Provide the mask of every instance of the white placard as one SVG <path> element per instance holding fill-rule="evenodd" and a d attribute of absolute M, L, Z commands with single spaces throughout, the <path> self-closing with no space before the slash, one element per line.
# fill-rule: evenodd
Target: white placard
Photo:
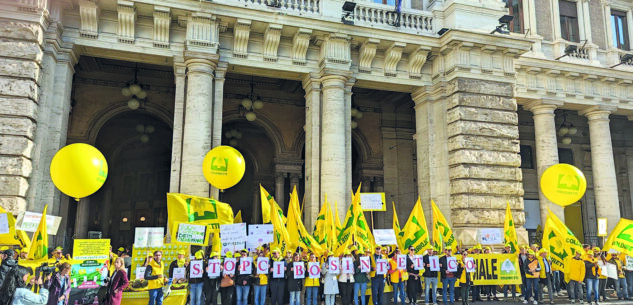
<path fill-rule="evenodd" d="M 135 235 L 134 248 L 142 248 L 146 247 L 157 248 L 163 247 L 164 229 L 163 227 L 156 227 L 158 228 L 150 227 L 135 227 Z"/>
<path fill-rule="evenodd" d="M 430 256 L 428 257 L 429 261 L 428 264 L 431 271 L 440 271 L 440 267 L 439 258 L 438 256 Z"/>
<path fill-rule="evenodd" d="M 248 234 L 246 244 L 246 248 L 250 251 L 254 251 L 258 247 L 264 244 L 269 244 L 273 242 L 273 237 L 274 229 L 272 224 L 257 224 L 253 225 L 248 225 Z"/>
<path fill-rule="evenodd" d="M 340 272 L 340 261 L 338 257 L 330 257 L 328 261 L 328 272 L 332 274 L 339 274 Z"/>
<path fill-rule="evenodd" d="M 10 230 L 8 220 L 8 214 L 6 213 L 1 213 L 0 216 L 0 234 L 6 234 L 10 232 Z"/>
<path fill-rule="evenodd" d="M 265 257 L 258 257 L 257 259 L 256 257 L 256 262 L 257 274 L 268 274 L 269 272 L 270 266 L 270 262 L 269 258 Z"/>
<path fill-rule="evenodd" d="M 194 244 L 199 245 L 204 245 L 206 230 L 206 225 L 198 225 L 185 223 L 181 223 L 178 225 L 178 229 L 176 237 L 177 242 Z"/>
<path fill-rule="evenodd" d="M 626 258 L 625 269 L 630 270 L 628 271 L 633 271 L 633 257 L 627 255 Z"/>
<path fill-rule="evenodd" d="M 354 272 L 354 265 L 353 258 L 349 257 L 343 257 L 341 260 L 341 270 L 343 274 L 353 274 Z"/>
<path fill-rule="evenodd" d="M 374 229 L 373 233 L 374 235 L 375 243 L 378 245 L 397 245 L 397 241 L 395 233 L 393 229 Z"/>
<path fill-rule="evenodd" d="M 361 272 L 370 272 L 371 268 L 371 261 L 369 256 L 361 256 L 359 260 L 359 263 Z"/>
<path fill-rule="evenodd" d="M 284 269 L 284 262 L 280 261 L 273 261 L 273 278 L 283 278 L 285 270 Z"/>
<path fill-rule="evenodd" d="M 252 274 L 253 257 L 242 257 L 240 260 L 240 274 Z"/>
<path fill-rule="evenodd" d="M 176 280 L 181 279 L 185 279 L 186 273 L 186 268 L 182 267 L 184 268 L 174 268 L 173 273 L 173 279 Z"/>
<path fill-rule="evenodd" d="M 423 255 L 414 255 L 412 259 L 413 263 L 414 270 L 424 270 L 425 268 L 424 269 Z"/>
<path fill-rule="evenodd" d="M 385 211 L 386 207 L 385 202 L 385 193 L 360 193 L 360 197 L 361 207 L 363 211 Z"/>
<path fill-rule="evenodd" d="M 387 260 L 385 259 L 377 259 L 376 262 L 376 274 L 379 275 L 384 275 L 386 274 L 389 267 L 387 266 L 389 265 Z"/>
<path fill-rule="evenodd" d="M 504 238 L 503 232 L 502 228 L 481 228 L 478 230 L 479 234 L 479 243 L 482 244 L 486 244 L 490 245 L 495 244 L 503 244 Z"/>
<path fill-rule="evenodd" d="M 471 273 L 476 272 L 476 265 L 474 259 L 471 257 L 467 257 L 465 260 L 465 268 L 467 273 Z"/>
<path fill-rule="evenodd" d="M 135 273 L 136 279 L 144 279 L 144 274 L 146 270 L 146 267 L 137 267 Z"/>
<path fill-rule="evenodd" d="M 456 258 L 454 257 L 447 257 L 447 271 L 452 272 L 457 272 L 457 268 L 458 264 Z"/>
<path fill-rule="evenodd" d="M 190 274 L 189 273 L 190 278 L 202 278 L 204 269 L 202 260 L 194 260 L 190 262 L 189 266 Z"/>
<path fill-rule="evenodd" d="M 321 269 L 319 263 L 317 262 L 308 262 L 308 270 L 309 278 L 313 279 L 317 279 L 320 278 Z"/>
<path fill-rule="evenodd" d="M 220 233 L 222 248 L 222 255 L 224 255 L 229 251 L 235 252 L 241 250 L 245 248 L 247 238 L 246 231 L 246 223 L 238 223 L 236 224 L 232 224 L 220 225 Z"/>
<path fill-rule="evenodd" d="M 224 259 L 223 270 L 223 274 L 226 275 L 234 275 L 236 270 L 236 259 L 234 258 L 226 258 Z"/>
<path fill-rule="evenodd" d="M 305 270 L 304 263 L 302 262 L 293 262 L 293 268 L 294 278 L 297 279 L 301 279 L 305 278 Z"/>
<path fill-rule="evenodd" d="M 608 234 L 607 218 L 598 218 L 597 226 L 598 228 L 598 232 L 597 236 L 607 236 Z"/>
<path fill-rule="evenodd" d="M 397 269 L 401 270 L 405 270 L 407 269 L 406 262 L 407 264 L 407 259 L 406 255 L 397 255 L 396 258 L 397 265 Z"/>
<path fill-rule="evenodd" d="M 220 276 L 222 263 L 221 260 L 217 259 L 209 259 L 208 261 L 207 272 L 209 277 L 218 277 Z"/>
<path fill-rule="evenodd" d="M 615 264 L 607 263 L 607 277 L 610 278 L 617 280 L 618 278 L 617 266 Z"/>
<path fill-rule="evenodd" d="M 41 213 L 28 212 L 28 211 L 19 214 L 17 218 L 16 225 L 16 230 L 22 230 L 28 232 L 34 232 L 36 231 L 42 216 Z M 57 232 L 62 219 L 61 217 L 50 215 L 46 215 L 47 234 L 52 235 L 56 235 Z"/>

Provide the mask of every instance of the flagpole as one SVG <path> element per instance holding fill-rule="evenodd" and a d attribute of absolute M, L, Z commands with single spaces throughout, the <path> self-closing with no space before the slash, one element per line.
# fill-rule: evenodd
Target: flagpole
<path fill-rule="evenodd" d="M 372 233 L 374 230 L 374 216 L 373 218 L 374 211 L 370 211 L 370 215 L 372 227 Z"/>

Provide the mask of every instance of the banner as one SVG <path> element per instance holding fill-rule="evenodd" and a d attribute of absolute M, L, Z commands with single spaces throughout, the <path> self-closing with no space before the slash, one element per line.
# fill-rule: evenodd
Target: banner
<path fill-rule="evenodd" d="M 168 222 L 168 228 L 169 232 L 175 232 L 177 229 L 176 222 L 197 224 L 202 225 L 208 225 L 212 231 L 220 230 L 220 224 L 229 224 L 233 223 L 234 216 L 231 206 L 213 199 L 188 195 L 175 193 L 167 193 Z"/>
<path fill-rule="evenodd" d="M 186 268 L 182 267 L 184 268 L 174 268 L 173 271 L 173 280 L 184 279 L 186 279 Z"/>
<path fill-rule="evenodd" d="M 246 247 L 250 252 L 254 251 L 258 247 L 264 244 L 269 244 L 273 242 L 274 238 L 273 233 L 274 235 L 274 228 L 272 224 L 257 224 L 253 225 L 248 225 L 248 234 L 246 243 Z"/>
<path fill-rule="evenodd" d="M 192 278 L 202 278 L 204 269 L 203 266 L 203 261 L 201 260 L 194 260 L 190 262 L 189 267 L 189 277 Z"/>
<path fill-rule="evenodd" d="M 178 225 L 178 230 L 176 234 L 176 239 L 174 243 L 184 243 L 197 245 L 201 245 L 203 246 L 207 244 L 206 236 L 206 231 L 207 227 L 204 225 L 199 225 L 184 223 L 176 222 Z"/>
<path fill-rule="evenodd" d="M 378 245 L 398 245 L 395 232 L 394 229 L 374 229 L 373 233 L 374 235 L 375 243 Z"/>
<path fill-rule="evenodd" d="M 46 221 L 46 217 L 42 217 L 36 231 L 33 235 L 33 242 L 31 246 L 27 257 L 32 260 L 47 259 L 48 257 L 48 238 Z M 46 213 L 48 205 L 45 205 L 42 215 L 48 215 Z"/>
<path fill-rule="evenodd" d="M 518 258 L 516 254 L 475 254 L 470 256 L 474 261 L 476 269 L 472 276 L 474 285 L 508 285 L 521 284 L 521 276 L 518 262 Z"/>
<path fill-rule="evenodd" d="M 423 254 L 430 242 L 425 215 L 421 203 L 420 198 L 418 198 L 410 215 L 405 225 L 402 229 L 400 235 L 401 250 L 404 251 L 410 247 L 414 247 L 414 254 Z"/>
<path fill-rule="evenodd" d="M 291 250 L 301 246 L 304 249 L 309 249 L 318 256 L 323 255 L 324 251 L 323 247 L 315 240 L 313 236 L 308 233 L 301 218 L 302 216 L 300 212 L 298 193 L 295 186 L 291 195 L 288 211 L 286 228 L 290 238 L 289 242 Z"/>
<path fill-rule="evenodd" d="M 360 193 L 360 201 L 361 207 L 363 211 L 385 211 L 386 209 L 385 197 L 385 193 Z"/>
<path fill-rule="evenodd" d="M 440 235 L 442 240 L 445 244 L 446 248 L 451 248 L 454 252 L 457 245 L 454 236 L 453 232 L 441 211 L 436 205 L 433 200 L 431 200 L 432 212 L 433 215 L 434 229 Z"/>
<path fill-rule="evenodd" d="M 371 270 L 371 261 L 369 256 L 362 256 L 361 258 L 360 256 L 359 263 L 361 272 L 370 272 Z"/>
<path fill-rule="evenodd" d="M 209 259 L 208 262 L 208 271 L 209 277 L 216 277 L 220 276 L 221 270 L 220 265 L 221 267 L 222 263 L 220 259 Z"/>
<path fill-rule="evenodd" d="M 267 274 L 269 273 L 270 265 L 269 258 L 265 257 L 258 257 L 256 261 L 257 265 L 257 274 Z"/>
<path fill-rule="evenodd" d="M 230 251 L 234 252 L 239 251 L 245 248 L 247 238 L 246 231 L 246 223 L 239 223 L 237 224 L 228 224 L 220 225 L 220 235 L 222 247 L 221 254 L 225 257 L 226 252 Z"/>
<path fill-rule="evenodd" d="M 10 230 L 8 217 L 13 217 L 11 216 L 10 216 L 6 213 L 0 213 L 0 234 L 6 234 L 10 233 Z"/>
<path fill-rule="evenodd" d="M 163 227 L 136 227 L 135 231 L 134 248 L 145 248 L 147 247 L 154 248 L 162 247 L 165 234 Z"/>
<path fill-rule="evenodd" d="M 309 278 L 314 279 L 319 279 L 321 275 L 321 270 L 320 266 L 318 262 L 308 262 L 308 270 Z"/>
<path fill-rule="evenodd" d="M 85 289 L 91 289 L 98 288 L 104 284 L 104 280 L 109 276 L 108 263 L 110 243 L 110 239 L 75 239 L 73 245 L 73 255 L 74 259 L 72 263 L 72 270 L 70 278 L 72 288 Z"/>
<path fill-rule="evenodd" d="M 28 212 L 28 211 L 19 214 L 17 218 L 16 225 L 16 230 L 22 230 L 26 232 L 35 232 L 42 216 L 41 213 Z M 61 217 L 50 215 L 46 215 L 47 234 L 52 235 L 56 235 L 57 232 L 62 219 Z"/>
<path fill-rule="evenodd" d="M 236 271 L 236 259 L 234 258 L 225 258 L 223 264 L 223 274 L 228 275 L 234 275 Z"/>

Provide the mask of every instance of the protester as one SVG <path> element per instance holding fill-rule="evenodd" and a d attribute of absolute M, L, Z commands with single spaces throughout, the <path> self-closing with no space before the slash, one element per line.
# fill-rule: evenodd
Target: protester
<path fill-rule="evenodd" d="M 587 291 L 586 292 L 587 303 L 591 305 L 592 296 L 592 292 L 593 294 L 595 303 L 598 304 L 599 287 L 599 283 L 598 276 L 600 272 L 597 260 L 594 258 L 593 251 L 588 250 L 584 258 L 585 270 L 585 283 Z"/>
<path fill-rule="evenodd" d="M 317 300 L 317 294 L 319 289 L 320 283 L 319 278 L 312 278 L 306 275 L 305 283 L 306 305 L 318 305 Z M 317 263 L 317 259 L 315 253 L 310 253 L 308 262 Z M 310 265 L 306 264 L 306 269 L 308 269 Z"/>
<path fill-rule="evenodd" d="M 240 268 L 236 267 L 236 278 L 235 285 L 237 301 L 237 305 L 246 305 L 248 300 L 252 275 L 252 269 L 250 273 L 243 272 Z M 240 262 L 236 263 L 236 266 L 240 266 L 242 259 L 247 258 L 248 255 L 246 250 L 242 250 L 239 255 Z"/>
<path fill-rule="evenodd" d="M 503 289 L 504 295 L 504 300 L 507 300 L 508 295 L 508 291 L 510 290 L 512 294 L 512 300 L 516 302 L 516 285 L 509 285 L 505 284 Z M 512 248 L 512 244 L 508 243 L 506 243 L 502 252 L 502 253 L 507 254 L 513 254 Z"/>
<path fill-rule="evenodd" d="M 285 277 L 284 279 L 287 263 L 281 256 L 280 250 L 276 247 L 272 252 L 272 256 L 270 264 L 269 284 L 271 293 L 271 305 L 284 305 L 283 301 L 286 282 Z M 273 274 L 274 262 L 283 262 L 284 272 L 282 272 L 283 276 L 276 279 Z"/>
<path fill-rule="evenodd" d="M 607 279 L 606 273 L 602 272 L 602 270 L 607 270 L 608 259 L 607 258 L 607 252 L 601 252 L 598 257 L 597 259 L 598 267 L 599 267 L 601 271 L 598 277 L 599 279 L 599 300 L 605 302 L 608 298 L 606 294 Z M 594 257 L 597 253 L 595 248 L 594 250 Z"/>
<path fill-rule="evenodd" d="M 583 282 L 585 275 L 585 265 L 581 257 L 582 252 L 576 252 L 574 257 L 568 261 L 569 278 L 568 289 L 569 296 L 572 304 L 583 299 L 582 292 L 582 287 L 581 283 Z"/>
<path fill-rule="evenodd" d="M 435 256 L 435 252 L 432 246 L 428 245 L 426 254 L 423 257 L 424 270 L 423 274 L 424 280 L 426 286 L 425 293 L 425 305 L 429 305 L 429 300 L 435 305 L 437 304 L 436 295 L 437 286 L 438 280 L 437 281 L 438 271 L 431 271 L 430 257 Z"/>
<path fill-rule="evenodd" d="M 68 303 L 71 288 L 69 276 L 71 271 L 71 266 L 68 262 L 64 262 L 58 265 L 58 270 L 60 271 L 54 273 L 49 283 L 48 288 L 49 292 L 48 305 L 67 305 Z"/>
<path fill-rule="evenodd" d="M 390 280 L 394 289 L 393 293 L 394 301 L 394 305 L 398 305 L 398 297 L 400 297 L 401 305 L 405 305 L 405 283 L 408 279 L 408 274 L 406 269 L 402 270 L 398 269 L 398 265 L 397 258 L 400 254 L 400 250 L 397 248 L 395 248 L 393 257 L 389 261 L 389 270 Z"/>
<path fill-rule="evenodd" d="M 254 276 L 253 286 L 254 294 L 254 305 L 265 305 L 266 296 L 266 292 L 268 285 L 268 275 L 264 273 L 260 274 L 256 272 Z M 265 258 L 265 251 L 258 251 L 258 258 Z M 258 262 L 256 259 L 254 262 L 255 266 L 257 266 Z"/>
<path fill-rule="evenodd" d="M 0 288 L 0 305 L 42 305 L 47 304 L 49 296 L 49 290 L 42 286 L 37 293 L 32 292 L 27 286 L 27 280 L 30 275 L 30 270 L 23 266 L 17 265 L 6 274 L 5 280 Z M 39 277 L 33 281 L 35 285 L 42 285 L 49 280 Z"/>
<path fill-rule="evenodd" d="M 472 297 L 472 302 L 481 301 L 482 301 L 481 297 L 482 287 L 485 292 L 485 286 L 477 285 L 471 285 L 472 294 L 471 299 Z M 482 250 L 481 244 L 477 244 L 472 248 L 470 253 L 474 255 L 481 254 Z"/>
<path fill-rule="evenodd" d="M 369 281 L 369 276 L 370 272 L 362 272 L 361 269 L 360 256 L 354 261 L 354 290 L 353 295 L 354 301 L 354 305 L 358 305 L 358 299 L 361 298 L 361 305 L 366 305 L 366 295 L 367 285 Z M 366 248 L 365 252 L 365 256 L 369 257 L 371 254 L 371 250 Z M 310 305 L 309 303 L 306 305 Z"/>
<path fill-rule="evenodd" d="M 376 271 L 376 263 L 379 259 L 383 259 L 383 255 L 382 255 L 380 246 L 376 246 L 374 255 L 371 256 L 371 262 L 372 268 L 370 274 L 371 279 L 371 283 L 372 297 L 373 305 L 382 305 L 382 301 L 384 290 L 385 278 L 384 274 L 378 274 Z"/>
<path fill-rule="evenodd" d="M 409 252 L 407 256 L 407 269 L 408 277 L 406 286 L 407 295 L 408 299 L 411 304 L 416 304 L 417 296 L 420 292 L 421 286 L 420 271 L 416 269 L 414 264 L 415 252 L 415 248 L 412 246 L 409 247 Z"/>
<path fill-rule="evenodd" d="M 540 250 L 538 259 L 540 264 L 541 268 L 539 276 L 540 280 L 539 284 L 540 288 L 539 291 L 538 300 L 541 301 L 544 297 L 543 287 L 547 286 L 547 290 L 549 295 L 550 300 L 550 304 L 553 304 L 554 296 L 552 276 L 551 261 L 548 256 L 549 254 L 547 250 L 543 248 Z"/>
<path fill-rule="evenodd" d="M 162 256 L 162 251 L 158 250 L 153 252 L 153 257 L 147 262 L 146 270 L 144 275 L 144 279 L 148 281 L 149 296 L 149 300 L 148 305 L 162 305 L 163 301 L 163 290 L 162 288 L 166 281 L 163 274 L 164 273 L 163 269 Z"/>
<path fill-rule="evenodd" d="M 444 251 L 445 255 L 439 259 L 440 266 L 440 270 L 441 278 L 443 286 L 442 290 L 443 296 L 443 301 L 445 305 L 453 305 L 455 298 L 454 291 L 456 279 L 456 272 L 450 271 L 448 269 L 448 260 L 451 256 L 452 249 L 448 246 Z M 449 304 L 447 300 L 451 302 Z"/>
<path fill-rule="evenodd" d="M 207 274 L 204 276 L 203 286 L 203 290 L 205 295 L 205 305 L 217 305 L 217 299 L 219 290 L 220 276 L 218 275 L 211 276 L 211 272 L 210 267 L 207 266 L 205 269 Z M 212 252 L 209 256 L 210 259 L 219 259 L 219 254 L 216 252 Z M 213 248 L 209 247 L 209 251 Z M 257 305 L 264 305 L 262 304 L 254 304 Z"/>
<path fill-rule="evenodd" d="M 491 301 L 491 299 L 495 301 L 499 300 L 496 295 L 496 285 L 486 285 L 482 287 L 484 288 L 487 299 L 487 301 Z M 484 250 L 484 254 L 492 254 L 492 248 L 488 246 L 486 246 Z"/>
<path fill-rule="evenodd" d="M 14 252 L 12 249 L 8 249 L 8 246 L 7 249 L 0 252 L 0 257 L 2 261 L 0 265 L 0 287 L 1 287 L 4 280 L 7 275 L 11 269 L 18 265 L 17 261 L 13 259 Z"/>
<path fill-rule="evenodd" d="M 615 281 L 615 287 L 618 299 L 619 300 L 626 299 L 624 300 L 629 300 L 628 289 L 626 279 L 624 275 L 623 266 L 624 264 L 620 257 L 619 252 L 613 252 L 611 262 L 616 265 L 618 277 Z"/>
<path fill-rule="evenodd" d="M 192 278 L 188 275 L 190 275 L 191 267 L 191 262 L 185 266 L 186 269 L 185 274 L 188 278 L 189 293 L 190 299 L 190 305 L 203 305 L 203 281 L 204 281 L 203 277 L 197 278 Z M 195 261 L 202 261 L 204 266 L 204 255 L 203 250 L 200 250 L 195 253 Z"/>
<path fill-rule="evenodd" d="M 458 266 L 457 275 L 459 279 L 459 284 L 461 288 L 461 293 L 462 305 L 469 305 L 468 298 L 469 300 L 469 293 L 470 289 L 469 289 L 472 284 L 472 274 L 466 271 L 466 260 L 468 257 L 468 251 L 462 251 L 462 256 Z"/>
<path fill-rule="evenodd" d="M 106 301 L 104 305 L 120 305 L 122 297 L 123 291 L 128 287 L 129 283 L 127 274 L 125 268 L 124 264 L 124 260 L 120 255 L 114 262 L 115 269 L 114 273 L 108 283 L 107 290 L 107 296 Z"/>
<path fill-rule="evenodd" d="M 525 293 L 527 289 L 527 281 L 525 269 L 525 262 L 527 259 L 527 246 L 524 245 L 520 247 L 519 256 L 518 254 L 519 269 L 521 276 L 522 283 L 520 289 L 521 287 L 521 295 L 524 299 L 525 297 Z"/>
<path fill-rule="evenodd" d="M 235 274 L 229 274 L 225 273 L 223 268 L 221 268 L 223 272 L 222 271 L 222 276 L 221 280 L 220 285 L 221 305 L 233 305 L 233 295 L 235 292 L 235 287 L 234 282 L 235 278 Z M 225 255 L 226 258 L 233 258 L 233 253 L 229 250 Z M 235 257 L 237 259 L 242 255 L 236 252 Z M 239 262 L 236 259 L 236 269 Z"/>
<path fill-rule="evenodd" d="M 295 268 L 293 263 L 301 262 L 300 255 L 299 253 L 293 253 L 293 261 L 289 265 L 286 272 L 288 292 L 289 292 L 289 297 L 290 305 L 301 305 L 300 293 L 302 289 L 303 283 L 303 279 L 295 277 L 294 268 Z M 246 305 L 244 304 L 237 304 L 240 305 Z"/>
<path fill-rule="evenodd" d="M 325 305 L 334 305 L 336 296 L 339 292 L 339 288 L 338 284 L 337 275 L 329 270 L 328 265 L 330 259 L 335 257 L 330 253 L 327 257 L 321 268 L 321 272 L 323 276 L 324 285 Z"/>
<path fill-rule="evenodd" d="M 629 256 L 624 254 L 623 264 L 623 268 L 622 268 L 624 272 L 626 281 L 627 283 L 627 291 L 629 298 L 633 298 L 633 269 L 630 269 L 630 265 L 626 261 L 633 259 Z"/>
<path fill-rule="evenodd" d="M 185 259 L 185 251 L 183 250 L 178 250 L 176 260 L 172 261 L 169 266 L 168 277 L 169 275 L 168 281 L 169 283 L 180 284 L 185 282 L 187 278 L 184 278 L 174 279 L 174 269 L 179 268 L 186 268 L 189 266 L 189 262 Z"/>
<path fill-rule="evenodd" d="M 526 304 L 529 302 L 533 302 L 534 305 L 538 304 L 538 285 L 540 274 L 541 267 L 538 260 L 535 255 L 535 253 L 531 248 L 528 252 L 528 257 L 525 262 L 524 268 L 525 268 L 527 286 L 524 295 L 525 295 L 525 299 L 523 303 Z"/>

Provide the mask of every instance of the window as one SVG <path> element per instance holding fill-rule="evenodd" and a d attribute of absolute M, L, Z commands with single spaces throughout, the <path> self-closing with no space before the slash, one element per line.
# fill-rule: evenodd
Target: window
<path fill-rule="evenodd" d="M 511 15 L 515 18 L 510 22 L 509 27 L 509 31 L 517 33 L 523 33 L 524 30 L 523 25 L 523 19 L 522 0 L 503 0 L 506 2 L 506 6 L 509 10 L 509 15 Z"/>
<path fill-rule="evenodd" d="M 579 42 L 580 40 L 579 36 L 578 23 L 577 9 L 576 2 L 574 2 L 563 0 L 559 0 L 559 6 L 561 37 L 566 40 L 573 42 Z"/>
<path fill-rule="evenodd" d="M 532 147 L 528 145 L 520 145 L 520 150 L 521 164 L 520 168 L 529 169 L 534 169 L 533 158 L 532 151 Z"/>
<path fill-rule="evenodd" d="M 627 21 L 626 12 L 611 10 L 611 19 L 613 43 L 613 47 L 624 50 L 629 50 L 630 46 L 628 36 L 628 26 Z"/>
<path fill-rule="evenodd" d="M 559 163 L 574 164 L 573 152 L 571 149 L 567 148 L 560 148 L 558 149 L 559 159 Z"/>

